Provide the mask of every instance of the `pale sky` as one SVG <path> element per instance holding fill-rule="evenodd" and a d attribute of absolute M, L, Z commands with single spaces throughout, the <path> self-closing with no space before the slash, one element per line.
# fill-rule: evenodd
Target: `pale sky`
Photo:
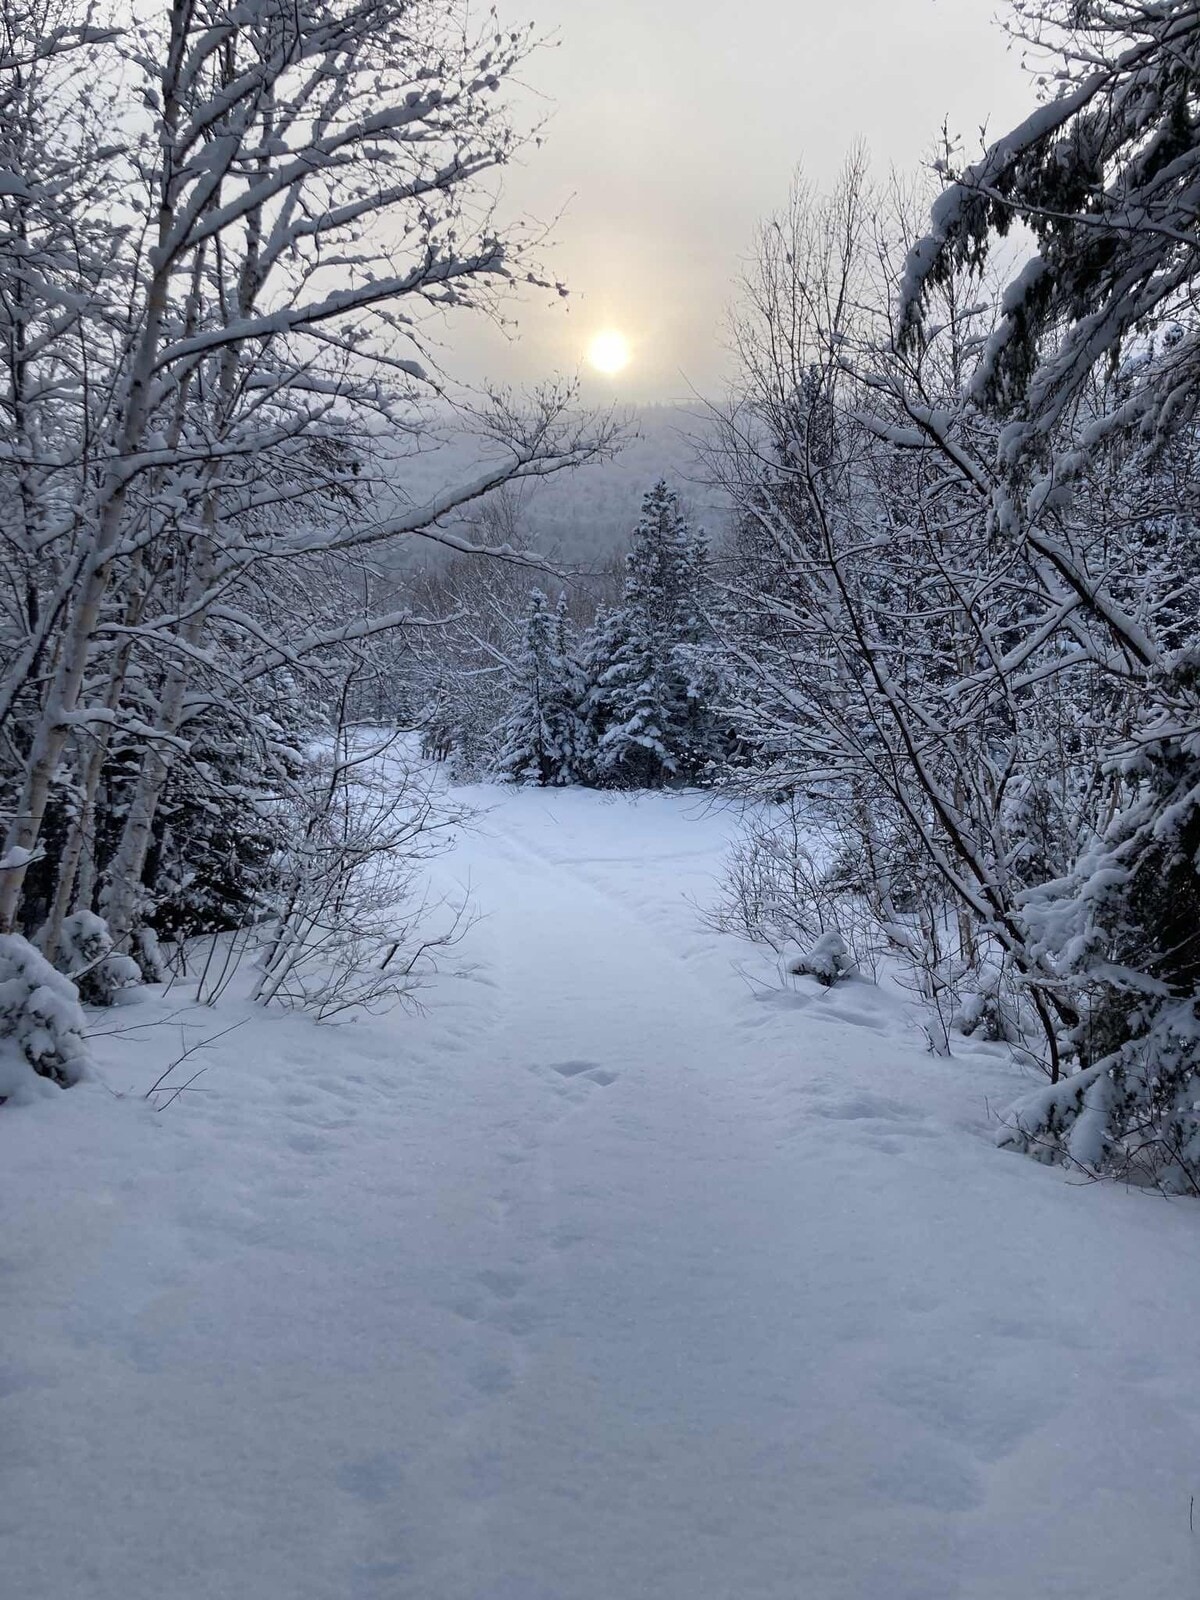
<path fill-rule="evenodd" d="M 544 295 L 521 306 L 515 342 L 477 324 L 449 329 L 448 367 L 468 379 L 524 384 L 584 367 L 588 400 L 630 402 L 673 399 L 719 391 L 724 369 L 722 321 L 758 221 L 784 204 L 797 165 L 816 183 L 833 178 L 856 139 L 864 140 L 881 175 L 891 166 L 914 172 L 929 155 L 943 119 L 976 150 L 982 122 L 998 135 L 1033 105 L 1034 88 L 996 22 L 997 0 L 531 0 L 501 0 L 503 20 L 529 20 L 558 35 L 558 47 L 536 53 L 523 71 L 528 84 L 545 96 L 551 119 L 544 144 L 505 176 L 501 215 L 523 212 L 545 221 L 562 211 L 547 262 L 572 290 L 569 303 L 549 306 Z M 589 372 L 583 358 L 591 336 L 610 327 L 626 335 L 632 354 L 625 371 L 611 378 Z"/>

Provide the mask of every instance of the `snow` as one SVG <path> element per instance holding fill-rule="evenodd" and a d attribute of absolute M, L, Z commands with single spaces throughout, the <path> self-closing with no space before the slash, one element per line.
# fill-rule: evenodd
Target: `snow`
<path fill-rule="evenodd" d="M 1000 1047 L 966 1042 L 952 1061 L 927 1056 L 904 997 L 859 978 L 781 988 L 755 951 L 700 924 L 735 818 L 687 796 L 500 789 L 466 792 L 491 809 L 455 854 L 434 864 L 441 888 L 466 881 L 484 914 L 467 939 L 468 976 L 439 980 L 424 1011 L 322 1027 L 233 998 L 199 1008 L 182 985 L 90 1016 L 98 1070 L 75 1088 L 0 1114 L 6 1333 L 0 1353 L 0 1569 L 19 1600 L 736 1600 L 1096 1600 L 1196 1593 L 1200 1571 L 1188 1502 L 1200 1483 L 1195 1338 L 1200 1319 L 1200 1215 L 1192 1204 L 1085 1183 L 995 1148 L 993 1110 L 1031 1088 Z M 143 1094 L 186 1045 L 196 1046 L 148 1101 Z"/>
<path fill-rule="evenodd" d="M 800 952 L 788 962 L 791 974 L 812 976 L 828 988 L 848 974 L 853 965 L 845 941 L 836 929 L 831 929 L 821 934 L 809 950 Z"/>

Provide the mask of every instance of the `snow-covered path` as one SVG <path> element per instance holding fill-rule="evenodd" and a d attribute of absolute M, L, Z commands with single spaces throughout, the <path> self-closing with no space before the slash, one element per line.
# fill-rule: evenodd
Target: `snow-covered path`
<path fill-rule="evenodd" d="M 731 821 L 671 796 L 612 802 L 586 793 L 488 795 L 494 811 L 443 870 L 468 876 L 487 917 L 470 934 L 474 979 L 439 985 L 428 1014 L 325 1029 L 261 1014 L 205 1050 L 207 1091 L 158 1114 L 92 1086 L 0 1122 L 6 1243 L 0 1263 L 6 1329 L 0 1363 L 0 1569 L 12 1600 L 969 1600 L 1200 1594 L 1188 1500 L 1200 1487 L 1200 1214 L 1193 1205 L 1079 1185 L 991 1147 L 986 1106 L 1020 1088 L 1001 1056 L 930 1060 L 896 1002 L 863 982 L 825 993 L 764 993 L 738 976 L 745 949 L 702 929 L 688 897 L 706 898 Z M 112 1088 L 141 1087 L 152 1048 L 140 1034 L 103 1041 Z M 205 1038 L 245 1013 L 181 1016 Z"/>

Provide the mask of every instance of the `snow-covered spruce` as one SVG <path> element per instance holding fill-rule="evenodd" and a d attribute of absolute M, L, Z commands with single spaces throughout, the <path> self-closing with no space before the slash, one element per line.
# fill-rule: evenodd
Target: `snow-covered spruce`
<path fill-rule="evenodd" d="M 1175 734 L 1147 744 L 1124 765 L 1130 798 L 1099 843 L 1082 856 L 1070 876 L 1031 891 L 1024 911 L 1048 958 L 1056 964 L 1081 1016 L 1072 1038 L 1083 1071 L 1015 1108 L 1006 1142 L 1043 1153 L 1063 1150 L 1074 1160 L 1095 1168 L 1110 1167 L 1138 1180 L 1200 1195 L 1200 770 L 1190 741 Z"/>
<path fill-rule="evenodd" d="M 720 658 L 705 614 L 713 601 L 706 540 L 683 517 L 676 493 L 662 480 L 645 496 L 642 517 L 632 536 L 621 603 L 600 617 L 585 646 L 587 766 L 592 783 L 608 787 L 653 788 L 672 782 L 694 782 L 724 755 L 727 740 L 717 708 L 721 678 Z"/>
<path fill-rule="evenodd" d="M 535 589 L 530 596 L 515 664 L 516 678 L 513 697 L 499 732 L 499 747 L 494 766 L 495 774 L 518 782 L 557 787 L 579 781 L 584 757 L 584 727 L 580 712 L 580 669 L 573 653 L 565 596 L 561 596 L 555 611 L 551 611 L 544 593 Z"/>

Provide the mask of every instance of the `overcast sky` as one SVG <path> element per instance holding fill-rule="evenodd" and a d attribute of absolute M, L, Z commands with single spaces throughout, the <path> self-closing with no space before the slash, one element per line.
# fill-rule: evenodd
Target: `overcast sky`
<path fill-rule="evenodd" d="M 544 95 L 551 120 L 545 144 L 506 176 L 502 213 L 525 212 L 546 221 L 562 210 L 548 262 L 573 290 L 567 307 L 546 305 L 544 297 L 523 306 L 515 344 L 480 326 L 453 325 L 450 366 L 464 377 L 522 384 L 580 367 L 590 338 L 599 328 L 618 328 L 630 341 L 633 359 L 617 378 L 588 375 L 589 396 L 639 402 L 718 391 L 723 369 L 721 321 L 757 221 L 783 204 L 796 165 L 819 182 L 833 177 L 856 139 L 863 138 L 880 173 L 892 165 L 914 172 L 928 156 L 943 118 L 976 149 L 981 122 L 998 134 L 1031 107 L 1034 90 L 995 20 L 998 0 L 532 0 L 502 0 L 502 16 L 513 23 L 531 18 L 560 42 L 530 59 L 523 76 Z"/>

